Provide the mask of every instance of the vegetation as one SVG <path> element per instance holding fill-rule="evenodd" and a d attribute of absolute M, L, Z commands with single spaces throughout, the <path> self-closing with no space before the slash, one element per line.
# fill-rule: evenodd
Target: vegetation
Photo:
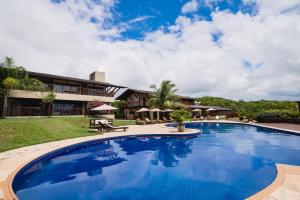
<path fill-rule="evenodd" d="M 43 104 L 48 108 L 47 110 L 49 118 L 50 117 L 52 113 L 51 112 L 53 103 L 55 100 L 56 95 L 55 95 L 53 91 L 49 91 L 46 96 L 45 95 L 42 99 Z"/>
<path fill-rule="evenodd" d="M 45 89 L 43 83 L 36 79 L 28 77 L 28 74 L 24 67 L 18 66 L 15 65 L 13 58 L 7 57 L 6 57 L 3 63 L 0 64 L 0 99 L 1 117 L 5 117 L 6 115 L 7 99 L 9 94 L 12 89 L 20 89 L 30 91 L 42 91 Z"/>
<path fill-rule="evenodd" d="M 96 135 L 97 133 L 89 131 L 89 118 L 81 117 L 58 117 L 56 118 L 27 118 L 5 119 L 0 120 L 0 152 L 25 146 L 28 146 L 36 144 L 65 139 L 70 138 L 80 137 L 92 135 Z M 113 123 L 114 126 L 126 125 L 130 125 L 135 124 L 135 121 L 121 121 L 115 120 Z"/>
<path fill-rule="evenodd" d="M 211 105 L 218 106 L 227 107 L 232 109 L 239 114 L 240 119 L 246 118 L 259 120 L 263 118 L 295 118 L 299 117 L 297 103 L 288 101 L 269 101 L 265 100 L 257 101 L 251 101 L 247 102 L 242 100 L 238 101 L 217 97 L 209 97 L 205 96 L 207 97 L 202 97 L 197 100 L 203 105 Z"/>
<path fill-rule="evenodd" d="M 174 93 L 178 90 L 176 89 L 175 88 L 175 84 L 168 80 L 163 80 L 159 87 L 158 87 L 155 85 L 154 84 L 149 87 L 155 91 L 151 94 L 149 101 L 149 102 L 151 106 L 156 107 L 162 109 L 169 108 L 180 107 L 179 103 L 177 101 L 178 97 Z"/>
<path fill-rule="evenodd" d="M 178 125 L 182 125 L 185 120 L 189 118 L 189 112 L 186 110 L 182 109 L 180 110 L 176 110 L 174 111 L 170 114 L 171 116 L 174 120 L 174 121 L 178 123 Z"/>

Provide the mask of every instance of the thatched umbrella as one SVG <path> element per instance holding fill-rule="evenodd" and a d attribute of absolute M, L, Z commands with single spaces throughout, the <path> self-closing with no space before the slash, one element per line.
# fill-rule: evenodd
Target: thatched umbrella
<path fill-rule="evenodd" d="M 140 113 L 141 113 L 142 117 L 143 118 L 144 118 L 144 114 L 145 112 L 149 112 L 149 109 L 145 108 L 142 108 L 137 111 L 135 112 Z"/>
<path fill-rule="evenodd" d="M 164 113 L 165 113 L 165 117 L 168 117 L 169 115 L 169 113 L 173 112 L 173 110 L 168 108 L 161 111 Z"/>
<path fill-rule="evenodd" d="M 99 111 L 100 113 L 103 112 L 108 112 L 110 115 L 111 111 L 116 110 L 118 110 L 118 108 L 105 104 L 101 104 L 103 105 L 96 107 L 90 110 L 95 111 Z"/>
<path fill-rule="evenodd" d="M 200 113 L 200 116 L 202 111 L 199 109 L 195 109 L 191 111 L 194 113 Z M 194 115 L 193 114 L 193 116 L 194 116 Z M 196 117 L 197 117 L 197 116 L 196 115 Z"/>
<path fill-rule="evenodd" d="M 161 119 L 159 117 L 159 112 L 163 111 L 158 108 L 153 108 L 155 109 L 151 109 L 150 112 L 154 113 L 155 111 L 157 114 L 157 120 Z M 153 117 L 153 114 L 152 115 Z"/>
<path fill-rule="evenodd" d="M 118 108 L 105 104 L 101 104 L 103 105 L 96 107 L 90 110 L 95 111 L 107 111 L 118 110 Z"/>

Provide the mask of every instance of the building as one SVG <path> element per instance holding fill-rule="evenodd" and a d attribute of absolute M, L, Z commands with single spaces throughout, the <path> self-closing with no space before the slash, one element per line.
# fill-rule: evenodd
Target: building
<path fill-rule="evenodd" d="M 126 119 L 134 119 L 138 116 L 136 112 L 138 110 L 144 107 L 145 108 L 150 108 L 149 101 L 152 92 L 150 91 L 141 90 L 133 89 L 128 89 L 125 91 L 119 96 L 115 99 L 122 101 L 123 103 L 124 114 Z M 206 116 L 211 115 L 211 116 L 220 115 L 225 115 L 229 117 L 235 116 L 234 112 L 230 109 L 217 106 L 205 106 L 197 104 L 196 103 L 195 98 L 186 96 L 178 96 L 179 98 L 179 102 L 181 102 L 190 112 L 191 118 L 193 114 L 192 110 L 196 109 L 200 109 L 202 112 L 202 116 Z M 213 108 L 213 111 L 207 112 L 208 108 Z"/>
<path fill-rule="evenodd" d="M 126 87 L 111 84 L 105 82 L 105 72 L 95 72 L 91 73 L 89 80 L 55 75 L 32 72 L 29 72 L 29 77 L 37 79 L 44 83 L 46 88 L 53 91 L 56 95 L 54 103 L 51 109 L 52 115 L 84 115 L 87 103 L 93 101 L 100 101 L 108 104 L 115 101 L 114 95 L 121 89 Z M 7 116 L 40 116 L 47 115 L 48 112 L 42 102 L 42 98 L 48 93 L 36 91 L 12 90 L 8 97 Z"/>
<path fill-rule="evenodd" d="M 210 116 L 226 116 L 227 118 L 232 117 L 236 117 L 237 115 L 232 109 L 218 106 L 208 106 L 196 104 L 192 105 L 188 105 L 187 108 L 191 113 L 193 116 L 193 110 L 198 109 L 196 110 L 201 110 L 201 116 L 205 117 Z M 212 111 L 209 111 L 210 110 Z"/>

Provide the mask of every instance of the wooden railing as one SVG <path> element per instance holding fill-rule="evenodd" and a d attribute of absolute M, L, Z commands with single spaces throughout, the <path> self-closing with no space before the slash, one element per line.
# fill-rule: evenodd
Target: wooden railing
<path fill-rule="evenodd" d="M 53 115 L 81 115 L 85 114 L 83 113 L 83 109 L 78 107 L 74 108 L 64 107 L 55 107 L 53 110 Z"/>
<path fill-rule="evenodd" d="M 47 115 L 47 113 L 45 109 L 41 107 L 14 107 L 10 109 L 9 109 L 7 113 L 7 116 L 42 116 Z"/>
<path fill-rule="evenodd" d="M 83 95 L 100 96 L 106 96 L 110 97 L 113 95 L 105 92 L 105 88 L 102 89 L 98 88 L 90 88 L 75 86 L 62 85 L 54 84 L 45 84 L 46 89 L 51 90 L 52 90 L 57 93 L 61 93 L 76 94 Z"/>
<path fill-rule="evenodd" d="M 7 116 L 46 116 L 48 115 L 48 111 L 46 108 L 42 107 L 12 107 L 14 108 L 10 108 L 7 113 Z M 67 107 L 55 107 L 54 109 L 53 107 L 52 115 L 83 115 L 84 113 L 82 108 L 77 107 L 73 108 Z"/>

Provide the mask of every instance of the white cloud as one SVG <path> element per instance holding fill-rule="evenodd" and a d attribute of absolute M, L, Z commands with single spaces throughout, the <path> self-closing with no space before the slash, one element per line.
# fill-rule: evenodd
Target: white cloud
<path fill-rule="evenodd" d="M 292 1 L 288 4 L 283 4 L 268 8 L 266 1 L 259 2 L 260 13 L 253 17 L 241 13 L 233 14 L 226 12 L 214 12 L 212 21 L 191 20 L 186 17 L 179 16 L 175 25 L 169 27 L 170 32 L 166 33 L 161 30 L 146 34 L 145 40 L 139 41 L 132 40 L 120 41 L 112 41 L 105 39 L 99 39 L 99 36 L 116 36 L 121 32 L 120 27 L 106 26 L 107 21 L 113 17 L 110 11 L 112 5 L 98 5 L 106 8 L 100 8 L 93 14 L 89 13 L 86 7 L 73 5 L 74 1 L 69 4 L 54 5 L 45 0 L 27 0 L 25 4 L 22 0 L 0 1 L 0 18 L 5 20 L 0 20 L 0 57 L 13 56 L 18 64 L 26 66 L 33 71 L 87 78 L 89 73 L 95 70 L 105 71 L 109 82 L 135 88 L 147 89 L 150 84 L 159 82 L 164 79 L 170 79 L 176 83 L 182 94 L 197 96 L 202 95 L 212 95 L 228 97 L 239 99 L 300 99 L 300 89 L 300 45 L 300 13 L 293 10 L 289 12 L 279 12 L 295 6 L 298 2 Z M 222 32 L 218 45 L 212 41 L 211 33 Z M 261 66 L 251 70 L 242 67 L 244 61 Z M 88 17 L 97 16 L 100 22 L 96 25 L 88 23 Z M 79 19 L 74 7 L 87 15 Z M 69 6 L 74 8 L 68 11 Z"/>
<path fill-rule="evenodd" d="M 192 0 L 188 2 L 183 6 L 181 11 L 183 14 L 190 13 L 197 11 L 199 5 L 198 4 L 197 0 Z"/>
<path fill-rule="evenodd" d="M 140 16 L 142 17 L 138 17 L 133 19 L 128 22 L 131 23 L 135 23 L 139 22 L 144 21 L 150 18 L 153 18 L 155 16 Z"/>

